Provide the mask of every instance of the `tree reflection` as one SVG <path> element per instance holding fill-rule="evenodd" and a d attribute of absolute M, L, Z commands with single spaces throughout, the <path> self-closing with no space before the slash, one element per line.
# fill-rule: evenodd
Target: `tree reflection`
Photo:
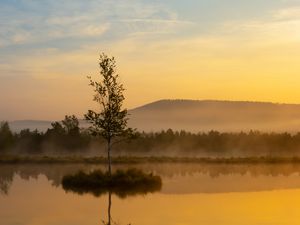
<path fill-rule="evenodd" d="M 75 193 L 80 195 L 87 194 L 91 194 L 97 197 L 107 193 L 108 197 L 107 222 L 103 221 L 103 225 L 107 225 L 118 224 L 113 221 L 111 214 L 112 200 L 112 194 L 114 194 L 120 198 L 125 198 L 129 196 L 140 195 L 144 195 L 158 191 L 160 191 L 162 186 L 162 181 L 160 177 L 151 173 L 149 174 L 137 169 L 131 169 L 127 170 L 118 170 L 112 174 L 106 173 L 101 172 L 103 171 L 98 170 L 87 173 L 80 171 L 78 173 L 71 175 L 67 175 L 63 178 L 62 182 L 62 186 L 65 191 Z"/>
<path fill-rule="evenodd" d="M 15 172 L 14 170 L 10 170 L 5 168 L 1 168 L 0 166 L 0 194 L 4 194 L 7 195 L 12 184 Z"/>
<path fill-rule="evenodd" d="M 151 173 L 146 173 L 141 170 L 133 169 L 127 170 L 118 170 L 112 174 L 104 173 L 100 170 L 93 171 L 88 173 L 85 173 L 82 171 L 77 172 L 76 174 L 63 176 L 62 185 L 63 189 L 67 192 L 71 192 L 76 193 L 80 195 L 87 194 L 91 194 L 97 197 L 107 193 L 112 193 L 116 195 L 121 198 L 125 198 L 128 196 L 140 195 L 144 195 L 149 193 L 153 193 L 161 190 L 162 185 L 162 181 L 160 176 L 154 175 Z"/>
<path fill-rule="evenodd" d="M 107 225 L 111 225 L 111 217 L 112 219 L 111 214 L 111 203 L 112 205 L 111 198 L 111 193 L 109 190 L 108 199 L 108 221 Z"/>
<path fill-rule="evenodd" d="M 0 193 L 7 195 L 10 187 L 11 186 L 13 181 L 13 177 L 11 176 L 7 177 L 1 177 L 0 182 Z"/>
<path fill-rule="evenodd" d="M 105 225 L 120 225 L 119 223 L 115 222 L 112 218 L 111 213 L 112 201 L 111 196 L 112 198 L 112 194 L 110 191 L 108 194 L 108 203 L 107 214 L 108 212 L 107 218 L 108 216 L 107 221 L 104 221 L 103 219 L 102 224 Z M 130 223 L 126 225 L 131 225 L 131 223 Z"/>

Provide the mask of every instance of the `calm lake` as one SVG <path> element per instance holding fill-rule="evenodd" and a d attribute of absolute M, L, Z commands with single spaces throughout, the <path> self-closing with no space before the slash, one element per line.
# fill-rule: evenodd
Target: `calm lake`
<path fill-rule="evenodd" d="M 113 165 L 114 169 L 135 167 L 161 176 L 163 183 L 162 190 L 144 195 L 132 195 L 120 197 L 113 194 L 111 196 L 110 214 L 112 219 L 111 224 L 130 225 L 254 225 L 300 225 L 299 207 L 300 203 L 300 165 L 292 164 L 267 165 L 263 164 L 253 165 L 191 164 L 163 164 Z M 19 165 L 0 165 L 0 225 L 99 225 L 107 223 L 109 206 L 109 193 L 104 194 L 97 197 L 91 194 L 80 195 L 72 192 L 66 192 L 61 185 L 61 179 L 66 174 L 71 174 L 81 170 L 88 171 L 96 169 L 106 169 L 101 165 L 83 165 L 37 164 L 33 165 L 25 164 Z"/>

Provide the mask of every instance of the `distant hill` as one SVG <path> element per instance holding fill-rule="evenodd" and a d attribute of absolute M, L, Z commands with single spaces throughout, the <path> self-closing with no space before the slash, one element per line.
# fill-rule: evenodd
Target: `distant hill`
<path fill-rule="evenodd" d="M 10 127 L 14 132 L 18 132 L 23 129 L 28 129 L 33 130 L 37 129 L 37 130 L 45 132 L 47 129 L 51 127 L 51 123 L 55 121 L 32 120 L 17 120 L 15 121 L 10 121 L 9 123 Z M 88 127 L 87 122 L 83 121 L 85 120 L 80 120 L 80 126 L 83 127 Z"/>
<path fill-rule="evenodd" d="M 194 132 L 214 130 L 223 131 L 232 131 L 232 132 L 253 130 L 281 132 L 285 131 L 292 132 L 300 131 L 300 105 L 296 104 L 279 104 L 264 102 L 228 101 L 202 100 L 160 100 L 128 111 L 130 115 L 129 125 L 143 131 L 157 131 L 170 128 L 174 130 L 185 130 Z M 15 132 L 25 128 L 36 129 L 44 131 L 51 126 L 51 121 L 46 121 L 25 120 L 23 121 L 13 121 L 9 124 Z M 86 122 L 81 121 L 81 126 L 87 126 Z"/>
<path fill-rule="evenodd" d="M 229 101 L 203 100 L 161 100 L 130 110 L 131 118 L 130 125 L 141 130 L 150 131 L 155 131 L 168 128 L 175 130 L 186 130 L 194 132 L 214 130 L 223 131 L 246 131 L 253 130 L 281 132 L 284 131 L 294 132 L 300 130 L 300 105 L 294 104 L 279 104 L 263 102 Z"/>
<path fill-rule="evenodd" d="M 40 131 L 46 131 L 50 126 L 51 128 L 51 121 L 47 121 L 33 120 L 17 120 L 15 121 L 10 121 L 9 123 L 10 127 L 14 132 L 18 132 L 23 129 L 28 129 L 33 130 L 37 129 Z"/>

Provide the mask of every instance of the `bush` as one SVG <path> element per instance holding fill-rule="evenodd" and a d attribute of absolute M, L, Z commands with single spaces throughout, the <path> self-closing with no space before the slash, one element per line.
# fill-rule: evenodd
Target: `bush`
<path fill-rule="evenodd" d="M 162 182 L 160 177 L 156 176 L 151 173 L 147 174 L 142 171 L 135 169 L 130 169 L 125 171 L 123 170 L 118 170 L 110 176 L 109 176 L 108 172 L 104 173 L 102 171 L 98 170 L 89 173 L 85 173 L 81 171 L 74 175 L 67 175 L 63 177 L 62 184 L 63 188 L 67 191 L 71 191 L 80 194 L 91 193 L 96 196 L 99 196 L 105 193 L 109 192 L 114 193 L 120 197 L 125 197 L 129 195 L 144 194 L 155 192 L 160 190 L 162 186 Z"/>

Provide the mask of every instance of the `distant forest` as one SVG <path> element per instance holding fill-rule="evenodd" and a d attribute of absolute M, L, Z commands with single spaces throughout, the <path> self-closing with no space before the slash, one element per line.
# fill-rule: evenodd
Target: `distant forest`
<path fill-rule="evenodd" d="M 216 157 L 249 156 L 300 156 L 300 133 L 293 134 L 287 133 L 264 133 L 256 131 L 233 133 L 222 133 L 215 131 L 194 133 L 183 131 L 174 131 L 170 129 L 157 132 L 139 132 L 132 138 L 115 144 L 113 150 L 113 155 L 161 156 L 193 156 L 202 157 L 212 156 Z M 100 137 L 95 137 L 90 134 L 88 129 L 79 128 L 79 124 L 78 119 L 74 116 L 66 116 L 64 120 L 52 123 L 50 128 L 45 132 L 33 131 L 25 129 L 17 133 L 12 132 L 7 122 L 0 123 L 0 155 L 83 155 L 94 156 L 106 154 L 106 142 Z"/>

